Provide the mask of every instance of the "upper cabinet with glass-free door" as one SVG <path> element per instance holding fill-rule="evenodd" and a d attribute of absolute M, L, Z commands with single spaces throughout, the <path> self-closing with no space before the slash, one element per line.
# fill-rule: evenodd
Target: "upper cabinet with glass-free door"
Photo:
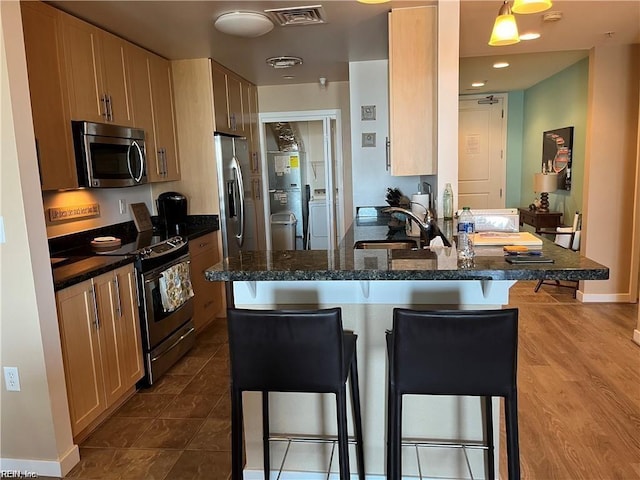
<path fill-rule="evenodd" d="M 249 136 L 249 115 L 247 98 L 245 97 L 244 92 L 248 83 L 233 72 L 212 61 L 212 76 L 214 103 L 215 130 L 219 132 L 242 136 Z"/>
<path fill-rule="evenodd" d="M 70 15 L 61 13 L 63 42 L 72 119 L 129 126 L 133 126 L 130 99 L 128 95 L 129 87 L 126 53 L 127 42 L 113 35 Z"/>
<path fill-rule="evenodd" d="M 391 174 L 399 176 L 416 175 L 431 175 L 437 173 L 436 139 L 437 125 L 436 96 L 437 64 L 437 7 L 432 6 L 393 9 L 389 14 L 389 91 L 390 113 L 390 164 Z"/>
<path fill-rule="evenodd" d="M 68 106 L 67 90 L 60 30 L 60 11 L 41 2 L 21 2 L 21 7 L 27 68 L 37 155 L 42 190 L 51 190 L 77 188 L 78 184 L 71 134 L 70 112 Z"/>

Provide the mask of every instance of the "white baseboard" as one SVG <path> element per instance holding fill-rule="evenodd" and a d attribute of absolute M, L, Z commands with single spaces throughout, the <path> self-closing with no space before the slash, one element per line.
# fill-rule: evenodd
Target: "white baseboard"
<path fill-rule="evenodd" d="M 20 459 L 0 458 L 0 471 L 6 476 L 8 472 L 12 472 L 20 473 L 22 476 L 14 475 L 15 478 L 37 478 L 37 476 L 64 477 L 80 460 L 78 445 L 74 445 L 59 461 L 47 460 Z"/>
<path fill-rule="evenodd" d="M 635 299 L 632 299 L 630 294 L 585 294 L 579 290 L 577 292 L 576 299 L 584 303 L 631 303 L 635 302 Z"/>
<path fill-rule="evenodd" d="M 636 329 L 635 328 L 633 335 L 633 340 L 636 344 L 640 345 L 640 330 Z"/>

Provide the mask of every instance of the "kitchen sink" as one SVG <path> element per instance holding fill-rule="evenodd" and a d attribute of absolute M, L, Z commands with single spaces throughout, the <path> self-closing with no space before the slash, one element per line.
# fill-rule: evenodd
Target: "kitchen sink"
<path fill-rule="evenodd" d="M 415 241 L 409 240 L 363 240 L 355 242 L 353 249 L 401 249 L 405 250 L 416 249 L 417 245 Z"/>

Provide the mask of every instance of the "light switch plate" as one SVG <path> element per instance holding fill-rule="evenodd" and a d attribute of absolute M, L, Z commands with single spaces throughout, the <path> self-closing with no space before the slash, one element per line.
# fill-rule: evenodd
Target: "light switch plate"
<path fill-rule="evenodd" d="M 361 106 L 361 120 L 364 121 L 368 121 L 375 120 L 376 118 L 376 106 L 374 105 L 363 105 L 365 106 Z"/>
<path fill-rule="evenodd" d="M 362 133 L 362 147 L 375 147 L 376 145 L 376 133 L 371 132 L 369 133 Z"/>

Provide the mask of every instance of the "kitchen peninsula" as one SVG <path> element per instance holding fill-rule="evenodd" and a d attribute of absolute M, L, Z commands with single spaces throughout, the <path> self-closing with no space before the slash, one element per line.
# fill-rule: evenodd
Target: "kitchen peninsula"
<path fill-rule="evenodd" d="M 338 306 L 342 307 L 344 327 L 358 333 L 358 360 L 360 371 L 360 389 L 362 397 L 366 471 L 373 478 L 384 478 L 386 380 L 385 330 L 392 327 L 392 311 L 394 307 L 425 308 L 499 308 L 508 303 L 509 288 L 518 280 L 548 279 L 569 280 L 599 280 L 608 278 L 608 268 L 543 239 L 543 255 L 552 259 L 555 263 L 513 265 L 506 262 L 501 247 L 479 247 L 473 268 L 458 268 L 455 247 L 436 247 L 431 250 L 353 249 L 357 241 L 397 240 L 398 233 L 390 230 L 385 219 L 358 217 L 337 249 L 326 251 L 269 251 L 247 252 L 236 258 L 228 258 L 208 269 L 204 274 L 209 281 L 232 281 L 233 301 L 237 308 L 321 308 Z M 464 397 L 408 397 L 405 401 L 404 436 L 435 439 L 439 441 L 456 440 L 479 441 L 482 437 L 480 399 Z M 334 434 L 334 399 L 323 395 L 271 394 L 270 413 L 273 433 Z M 245 395 L 245 428 L 247 452 L 246 478 L 256 478 L 251 473 L 261 471 L 262 459 L 260 403 L 259 395 L 251 393 Z M 287 472 L 326 472 L 329 453 L 316 446 L 296 446 L 289 451 L 285 468 Z M 459 478 L 468 476 L 464 457 L 459 450 L 436 449 L 429 452 L 429 475 Z M 471 452 L 469 460 L 475 477 L 483 473 L 481 453 Z M 494 400 L 494 432 L 499 433 L 499 402 Z M 418 475 L 415 461 L 402 467 L 406 475 Z M 282 452 L 276 443 L 272 448 L 274 465 L 280 461 Z"/>

